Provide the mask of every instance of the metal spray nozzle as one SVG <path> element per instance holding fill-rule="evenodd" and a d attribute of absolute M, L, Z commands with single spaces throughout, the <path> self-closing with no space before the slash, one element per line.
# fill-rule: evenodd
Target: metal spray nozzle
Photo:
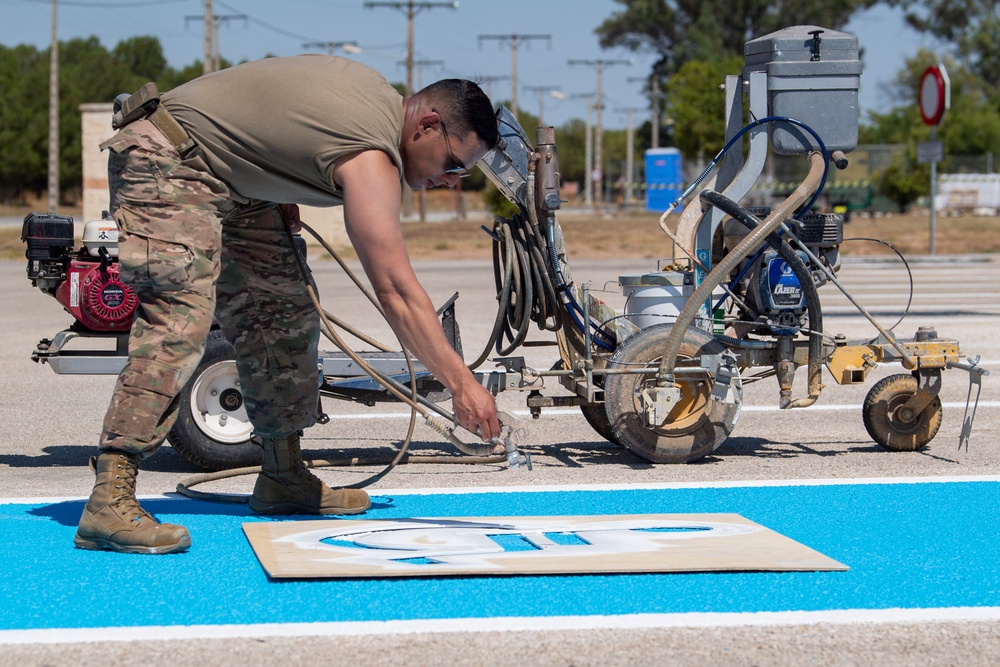
<path fill-rule="evenodd" d="M 532 467 L 530 455 L 519 450 L 519 445 L 526 431 L 523 421 L 505 412 L 499 414 L 502 432 L 500 437 L 490 440 L 494 445 L 503 445 L 506 455 L 509 469 L 524 467 L 531 471 Z"/>

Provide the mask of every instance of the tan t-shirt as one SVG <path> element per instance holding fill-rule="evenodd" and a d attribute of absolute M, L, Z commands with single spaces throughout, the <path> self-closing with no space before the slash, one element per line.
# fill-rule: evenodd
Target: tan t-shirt
<path fill-rule="evenodd" d="M 320 55 L 305 55 L 256 60 L 201 77 L 163 94 L 161 102 L 202 148 L 204 158 L 216 177 L 228 184 L 239 195 L 248 199 L 331 207 L 342 203 L 342 193 L 330 179 L 331 169 L 340 158 L 361 150 L 383 150 L 404 176 L 399 150 L 403 119 L 402 97 L 377 71 L 349 59 Z"/>

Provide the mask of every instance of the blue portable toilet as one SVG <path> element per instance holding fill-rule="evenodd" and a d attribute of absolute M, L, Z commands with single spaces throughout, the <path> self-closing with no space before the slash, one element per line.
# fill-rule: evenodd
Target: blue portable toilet
<path fill-rule="evenodd" d="M 645 151 L 646 199 L 646 207 L 648 212 L 662 212 L 667 210 L 669 206 L 683 191 L 683 180 L 681 168 L 681 155 L 678 148 L 656 148 Z"/>

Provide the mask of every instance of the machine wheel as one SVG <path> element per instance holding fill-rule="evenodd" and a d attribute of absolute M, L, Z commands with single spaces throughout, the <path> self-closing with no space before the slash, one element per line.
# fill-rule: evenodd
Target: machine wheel
<path fill-rule="evenodd" d="M 918 391 L 918 380 L 910 374 L 896 374 L 885 378 L 874 385 L 867 395 L 863 405 L 863 420 L 865 428 L 875 442 L 892 451 L 914 451 L 924 446 L 934 438 L 938 431 L 942 422 L 943 409 L 939 396 L 935 396 L 931 403 L 920 413 L 908 421 L 900 408 Z"/>
<path fill-rule="evenodd" d="M 262 462 L 262 449 L 249 440 L 252 429 L 245 408 L 235 361 L 235 351 L 218 330 L 209 334 L 205 353 L 199 366 L 179 396 L 180 404 L 178 418 L 169 435 L 170 444 L 184 458 L 195 466 L 212 471 L 257 465 Z"/>
<path fill-rule="evenodd" d="M 589 425 L 602 437 L 606 440 L 620 446 L 612 429 L 607 417 L 607 413 L 602 403 L 593 403 L 579 405 L 582 414 Z M 564 366 L 563 361 L 561 359 L 552 366 L 552 370 L 561 370 Z"/>
<path fill-rule="evenodd" d="M 587 422 L 597 433 L 610 442 L 621 445 L 608 420 L 608 416 L 604 404 L 598 403 L 586 404 L 580 406 L 581 411 Z"/>
<path fill-rule="evenodd" d="M 638 456 L 657 463 L 683 463 L 700 459 L 718 448 L 733 430 L 739 417 L 742 400 L 742 386 L 737 382 L 735 402 L 728 403 L 712 400 L 711 395 L 714 378 L 685 380 L 678 376 L 682 396 L 662 425 L 647 429 L 641 416 L 641 390 L 655 382 L 650 376 L 622 374 L 605 376 L 605 406 L 609 425 L 618 442 Z M 624 341 L 611 358 L 608 368 L 634 368 L 659 364 L 664 346 L 672 325 L 664 324 L 646 328 Z M 689 329 L 685 334 L 677 359 L 676 367 L 699 365 L 700 356 L 722 354 L 726 347 L 702 330 Z"/>

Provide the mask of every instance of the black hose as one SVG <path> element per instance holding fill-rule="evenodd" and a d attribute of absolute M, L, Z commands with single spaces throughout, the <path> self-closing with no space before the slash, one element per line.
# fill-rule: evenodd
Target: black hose
<path fill-rule="evenodd" d="M 767 243 L 786 261 L 799 281 L 805 296 L 809 321 L 809 349 L 808 360 L 810 397 L 817 395 L 821 380 L 823 352 L 822 318 L 820 301 L 817 288 L 807 267 L 795 251 L 775 231 L 766 237 Z M 704 190 L 699 197 L 708 203 L 718 208 L 752 230 L 762 224 L 761 220 L 729 198 L 717 192 Z"/>
<path fill-rule="evenodd" d="M 545 260 L 549 252 L 546 240 L 526 220 L 524 216 L 518 214 L 509 219 L 497 216 L 492 232 L 494 276 L 497 292 L 498 310 L 492 331 L 482 353 L 469 367 L 474 370 L 484 362 L 494 349 L 501 356 L 506 356 L 521 346 L 527 336 L 530 323 L 534 321 L 541 330 L 558 331 L 562 325 L 562 314 L 558 295 Z"/>

